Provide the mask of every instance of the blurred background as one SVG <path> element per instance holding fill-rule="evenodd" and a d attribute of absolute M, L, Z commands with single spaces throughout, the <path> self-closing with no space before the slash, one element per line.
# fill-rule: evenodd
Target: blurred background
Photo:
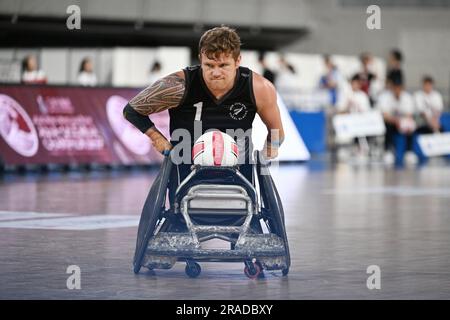
<path fill-rule="evenodd" d="M 424 77 L 432 77 L 434 91 L 438 92 L 442 102 L 438 112 L 442 123 L 441 131 L 449 130 L 450 54 L 450 0 L 386 0 L 382 1 L 330 0 L 276 0 L 188 0 L 131 0 L 126 2 L 117 0 L 66 1 L 46 0 L 1 0 L 0 5 L 0 82 L 5 86 L 15 84 L 27 85 L 74 86 L 141 89 L 161 77 L 189 65 L 198 63 L 198 41 L 203 32 L 209 28 L 223 24 L 236 28 L 242 39 L 242 64 L 265 76 L 274 83 L 309 151 L 315 154 L 336 150 L 331 120 L 335 113 L 350 112 L 353 97 L 351 79 L 357 74 L 358 90 L 364 92 L 370 103 L 370 108 L 376 110 L 378 98 L 386 88 L 386 76 L 391 69 L 401 69 L 404 89 L 412 95 L 422 89 Z M 368 24 L 374 12 L 368 7 L 378 5 L 379 29 L 370 29 Z M 74 12 L 79 15 L 79 28 L 70 29 Z M 130 91 L 123 96 L 126 101 L 137 92 Z M 69 6 L 77 5 L 78 12 Z"/>

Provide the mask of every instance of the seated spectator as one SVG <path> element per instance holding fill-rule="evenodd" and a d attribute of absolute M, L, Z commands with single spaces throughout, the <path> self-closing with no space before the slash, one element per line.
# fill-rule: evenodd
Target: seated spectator
<path fill-rule="evenodd" d="M 387 90 L 380 94 L 377 103 L 376 108 L 382 112 L 386 127 L 385 144 L 385 155 L 384 159 L 387 164 L 392 164 L 394 161 L 394 156 L 392 152 L 394 149 L 394 138 L 396 134 L 401 134 L 406 136 L 406 149 L 405 160 L 409 163 L 417 163 L 417 156 L 412 151 L 412 139 L 416 126 L 413 116 L 415 110 L 414 101 L 411 95 L 403 89 L 403 77 L 400 70 L 391 70 L 387 77 Z"/>
<path fill-rule="evenodd" d="M 339 114 L 350 113 L 361 113 L 371 111 L 370 101 L 367 94 L 361 89 L 362 85 L 360 75 L 355 73 L 350 82 L 350 88 L 343 90 L 337 105 L 337 111 Z M 344 139 L 345 140 L 340 139 L 335 142 L 340 145 L 346 145 L 353 141 L 353 155 L 359 162 L 366 162 L 370 152 L 371 144 L 373 144 L 371 137 L 359 137 L 350 140 Z M 337 155 L 340 160 L 343 160 L 348 157 L 346 149 L 340 148 Z"/>
<path fill-rule="evenodd" d="M 86 57 L 81 61 L 78 77 L 78 83 L 83 86 L 96 86 L 97 84 L 97 79 L 95 74 L 93 71 L 93 65 L 91 59 Z"/>
<path fill-rule="evenodd" d="M 443 100 L 441 94 L 433 88 L 434 84 L 433 78 L 429 76 L 424 76 L 422 83 L 422 90 L 417 91 L 414 96 L 415 100 L 416 110 L 417 116 L 416 120 L 418 128 L 416 131 L 418 133 L 436 133 L 441 131 L 440 121 L 440 117 L 443 110 Z"/>
<path fill-rule="evenodd" d="M 47 82 L 47 78 L 44 72 L 43 71 L 38 69 L 38 65 L 37 62 L 36 57 L 32 55 L 27 55 L 22 61 L 22 73 L 21 82 L 24 84 L 46 84 Z"/>
<path fill-rule="evenodd" d="M 351 84 L 351 89 L 342 94 L 342 98 L 338 100 L 337 109 L 339 113 L 350 113 L 365 112 L 370 111 L 370 102 L 368 97 L 366 93 L 362 89 L 362 81 L 359 74 L 357 74 L 352 77 L 350 84 Z"/>

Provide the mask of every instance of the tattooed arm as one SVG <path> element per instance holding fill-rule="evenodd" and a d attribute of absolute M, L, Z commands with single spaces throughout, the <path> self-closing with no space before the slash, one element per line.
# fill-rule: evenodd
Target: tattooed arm
<path fill-rule="evenodd" d="M 183 96 L 185 88 L 185 84 L 184 73 L 181 71 L 167 76 L 161 79 L 142 91 L 129 102 L 132 108 L 141 114 L 145 116 L 178 106 Z"/>
<path fill-rule="evenodd" d="M 167 140 L 154 125 L 149 118 L 148 115 L 175 107 L 179 105 L 183 97 L 185 89 L 185 84 L 184 73 L 181 71 L 167 76 L 157 81 L 153 84 L 142 91 L 132 99 L 124 109 L 124 117 L 150 138 L 155 149 L 162 153 L 173 148 Z"/>

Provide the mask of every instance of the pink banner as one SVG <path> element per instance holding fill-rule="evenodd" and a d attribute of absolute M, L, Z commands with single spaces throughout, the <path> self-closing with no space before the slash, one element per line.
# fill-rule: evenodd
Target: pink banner
<path fill-rule="evenodd" d="M 140 89 L 116 88 L 91 88 L 77 87 L 4 85 L 0 87 L 0 160 L 7 165 L 60 163 L 64 164 L 85 163 L 118 164 L 151 164 L 161 162 L 162 156 L 152 148 L 149 138 L 143 134 L 123 118 L 122 111 L 128 100 L 138 93 Z M 169 138 L 169 117 L 167 111 L 150 117 L 157 126 Z"/>

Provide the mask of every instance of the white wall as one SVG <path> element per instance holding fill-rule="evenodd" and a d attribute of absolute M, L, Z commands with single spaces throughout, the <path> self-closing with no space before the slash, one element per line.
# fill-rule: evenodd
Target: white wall
<path fill-rule="evenodd" d="M 49 84 L 65 84 L 68 82 L 69 64 L 70 66 L 69 55 L 69 50 L 65 49 L 42 49 L 40 55 L 40 65 L 41 69 L 45 71 Z"/>
<path fill-rule="evenodd" d="M 0 49 L 0 72 L 4 69 L 3 65 L 20 63 L 23 58 L 29 54 L 36 55 L 40 68 L 47 74 L 48 84 L 61 84 L 78 85 L 77 79 L 80 65 L 83 58 L 88 56 L 93 60 L 94 70 L 98 80 L 98 85 L 131 86 L 141 87 L 149 84 L 149 71 L 151 66 L 156 59 L 162 63 L 162 70 L 161 74 L 165 75 L 181 69 L 188 65 L 190 61 L 190 49 L 182 47 L 160 47 L 158 48 L 117 48 L 113 49 L 103 48 L 52 48 L 30 49 Z M 16 82 L 20 82 L 20 77 L 15 78 L 11 81 Z"/>
<path fill-rule="evenodd" d="M 149 85 L 149 72 L 151 67 L 155 60 L 158 60 L 162 66 L 161 75 L 166 75 L 182 69 L 190 64 L 190 49 L 182 47 L 161 47 L 156 49 L 144 48 L 116 48 L 113 52 L 113 71 L 112 84 L 115 86 L 134 86 L 141 87 Z"/>

